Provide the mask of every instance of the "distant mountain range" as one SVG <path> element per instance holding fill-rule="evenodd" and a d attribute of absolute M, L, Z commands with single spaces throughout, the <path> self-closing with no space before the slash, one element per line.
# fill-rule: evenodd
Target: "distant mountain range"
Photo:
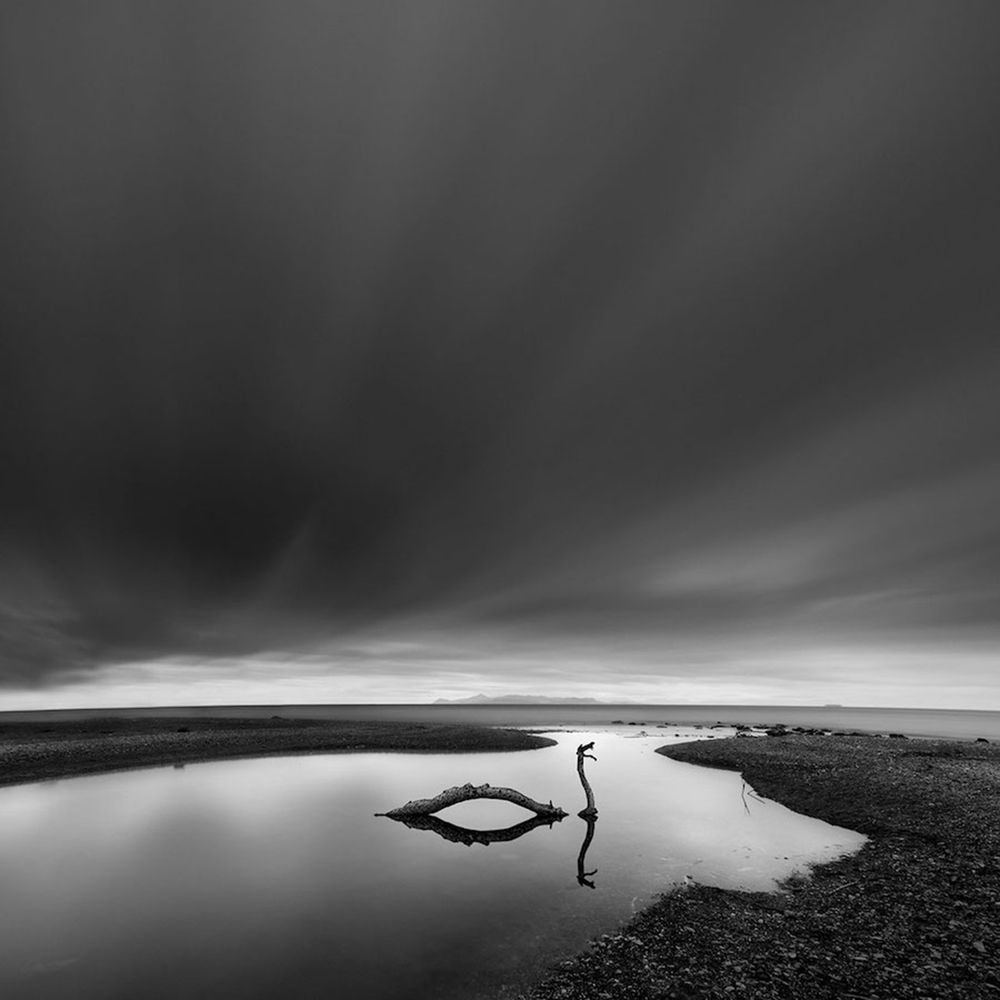
<path fill-rule="evenodd" d="M 603 703 L 593 698 L 555 697 L 516 695 L 487 696 L 481 693 L 467 698 L 453 699 L 436 699 L 432 704 L 441 705 L 480 704 L 516 704 L 599 705 Z"/>

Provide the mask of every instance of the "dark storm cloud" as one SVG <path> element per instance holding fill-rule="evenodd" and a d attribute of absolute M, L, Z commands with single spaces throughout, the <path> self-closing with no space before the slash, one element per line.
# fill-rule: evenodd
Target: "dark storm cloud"
<path fill-rule="evenodd" d="M 2 681 L 23 685 L 118 658 L 295 650 L 394 620 L 510 624 L 547 636 L 632 632 L 669 636 L 752 630 L 811 635 L 951 630 L 972 636 L 996 620 L 999 366 L 996 272 L 1000 17 L 991 3 L 854 5 L 365 3 L 7 4 L 0 18 L 0 120 L 4 124 L 2 367 Z"/>

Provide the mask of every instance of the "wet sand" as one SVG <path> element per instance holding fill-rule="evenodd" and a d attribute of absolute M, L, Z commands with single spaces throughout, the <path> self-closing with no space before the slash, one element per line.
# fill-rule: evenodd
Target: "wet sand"
<path fill-rule="evenodd" d="M 1000 997 L 1000 747 L 996 744 L 841 736 L 790 735 L 764 738 L 737 738 L 666 746 L 658 751 L 676 760 L 740 771 L 758 793 L 797 811 L 866 833 L 871 839 L 858 854 L 816 869 L 809 878 L 791 880 L 779 894 L 748 894 L 695 886 L 666 896 L 617 933 L 602 939 L 527 995 L 534 1000 L 683 1000 L 743 997 L 753 1000 L 976 1000 Z"/>
<path fill-rule="evenodd" d="M 286 719 L 276 716 L 269 719 L 198 718 L 92 718 L 74 721 L 0 722 L 0 786 L 78 776 L 132 768 L 233 758 L 305 753 L 391 751 L 396 752 L 477 752 L 526 750 L 555 745 L 551 739 L 514 730 L 492 729 L 464 725 Z"/>

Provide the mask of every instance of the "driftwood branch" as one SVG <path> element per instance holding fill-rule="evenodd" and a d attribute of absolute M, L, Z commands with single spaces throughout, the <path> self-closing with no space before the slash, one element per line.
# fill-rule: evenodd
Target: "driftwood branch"
<path fill-rule="evenodd" d="M 584 758 L 596 760 L 596 756 L 587 752 L 594 747 L 594 742 L 577 746 L 577 769 L 580 780 L 586 795 L 587 803 L 586 807 L 577 814 L 583 818 L 596 817 L 598 812 L 596 808 L 592 789 L 586 777 L 584 770 Z"/>
<path fill-rule="evenodd" d="M 548 817 L 535 816 L 508 828 L 497 830 L 475 830 L 449 823 L 434 815 L 418 814 L 415 815 L 392 817 L 411 829 L 429 830 L 448 841 L 469 846 L 476 844 L 487 846 L 494 843 L 509 842 L 517 839 L 540 826 L 551 827 L 554 822 L 560 822 L 563 817 Z"/>
<path fill-rule="evenodd" d="M 553 805 L 551 801 L 547 804 L 536 801 L 514 789 L 492 786 L 488 784 L 477 786 L 467 784 L 446 789 L 432 798 L 412 800 L 400 807 L 378 815 L 384 815 L 394 819 L 415 816 L 428 816 L 450 806 L 467 801 L 483 799 L 504 800 L 524 808 L 547 820 L 561 819 L 568 814 L 562 809 Z"/>

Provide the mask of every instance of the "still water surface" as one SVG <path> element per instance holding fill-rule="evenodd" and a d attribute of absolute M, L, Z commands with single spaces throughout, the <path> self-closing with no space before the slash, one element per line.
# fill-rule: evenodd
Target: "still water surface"
<path fill-rule="evenodd" d="M 578 952 L 593 936 L 612 931 L 655 896 L 691 878 L 710 885 L 767 890 L 792 872 L 857 849 L 865 838 L 755 798 L 735 774 L 673 762 L 652 751 L 675 738 L 662 731 L 643 737 L 620 728 L 554 733 L 560 746 L 537 751 L 495 754 L 364 754 L 282 757 L 127 772 L 0 789 L 0 997 L 103 999 L 145 997 L 339 997 L 372 1000 L 494 996 L 499 986 L 523 984 L 553 962 Z M 514 841 L 466 846 L 373 814 L 467 781 L 510 786 L 571 812 L 561 823 L 532 829 Z M 479 830 L 506 828 L 530 816 L 507 802 L 478 802 L 451 807 L 439 816 L 454 825 Z M 589 826 L 575 814 L 585 803 L 575 770 L 575 746 L 593 739 L 598 760 L 586 762 L 600 813 L 584 858 L 580 858 Z"/>
<path fill-rule="evenodd" d="M 594 704 L 587 705 L 461 704 L 384 704 L 362 705 L 339 704 L 204 706 L 163 708 L 73 709 L 0 713 L 0 717 L 10 721 L 94 719 L 106 716 L 142 717 L 190 717 L 269 718 L 277 713 L 288 718 L 309 718 L 352 721 L 372 720 L 536 727 L 570 724 L 582 729 L 604 726 L 617 720 L 653 725 L 670 722 L 671 726 L 739 722 L 767 726 L 778 723 L 811 728 L 885 734 L 895 732 L 918 737 L 969 740 L 984 738 L 1000 740 L 1000 711 L 826 706 L 655 705 L 625 704 Z"/>

